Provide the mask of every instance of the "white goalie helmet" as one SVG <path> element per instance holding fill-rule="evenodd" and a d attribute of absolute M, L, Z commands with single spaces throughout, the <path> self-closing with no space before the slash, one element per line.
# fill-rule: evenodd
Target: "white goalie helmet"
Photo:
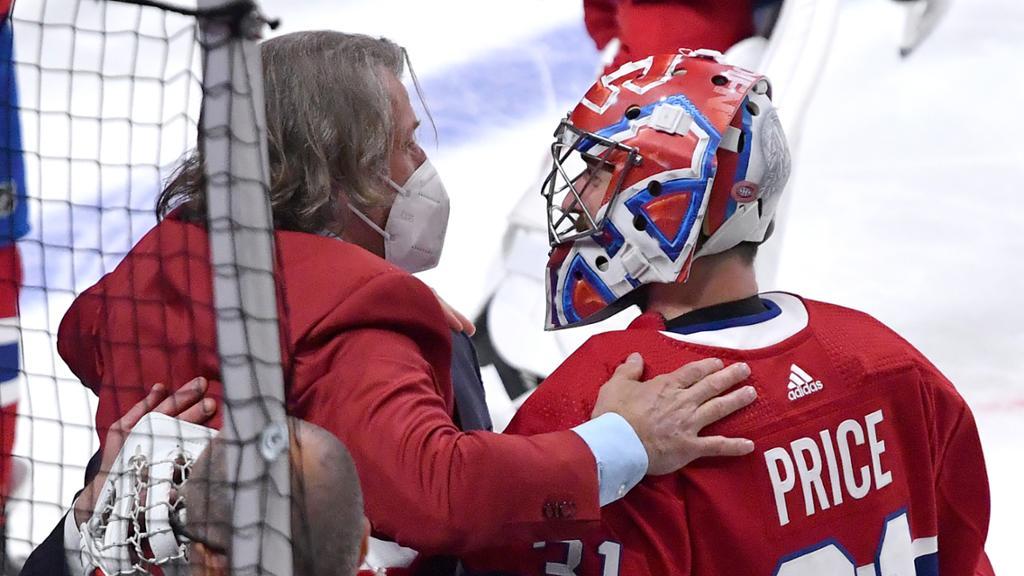
<path fill-rule="evenodd" d="M 193 464 L 218 431 L 213 429 L 179 420 L 159 413 L 150 413 L 143 417 L 128 435 L 104 483 L 92 517 L 81 526 L 81 558 L 86 574 L 111 576 L 151 574 L 156 570 L 165 575 L 188 574 L 186 550 L 187 539 L 182 535 L 186 512 L 183 490 Z"/>

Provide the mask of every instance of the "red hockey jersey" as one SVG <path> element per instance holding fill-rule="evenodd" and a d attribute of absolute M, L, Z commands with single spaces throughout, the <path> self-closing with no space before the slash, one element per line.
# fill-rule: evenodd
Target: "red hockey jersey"
<path fill-rule="evenodd" d="M 630 61 L 640 59 L 651 54 L 674 53 L 680 48 L 708 48 L 724 52 L 732 46 L 754 34 L 753 0 L 682 0 L 660 1 L 628 0 L 584 0 L 584 19 L 587 30 L 600 51 L 615 37 L 622 42 L 612 64 L 605 72 L 609 72 Z"/>
<path fill-rule="evenodd" d="M 589 419 L 599 388 L 630 353 L 638 350 L 645 358 L 645 379 L 701 358 L 720 357 L 727 363 L 748 362 L 759 397 L 753 405 L 705 429 L 703 434 L 752 438 L 757 448 L 748 457 L 699 459 L 676 474 L 647 478 L 623 499 L 603 509 L 600 527 L 575 539 L 493 551 L 468 561 L 473 569 L 500 573 L 592 576 L 687 575 L 797 576 L 890 574 L 921 575 L 972 575 L 983 551 L 989 516 L 988 484 L 978 435 L 971 412 L 947 379 L 905 340 L 866 314 L 777 292 L 761 296 L 778 314 L 754 325 L 725 327 L 686 335 L 665 332 L 662 318 L 644 314 L 627 330 L 593 336 L 541 385 L 519 412 L 507 431 L 529 435 L 572 427 Z"/>

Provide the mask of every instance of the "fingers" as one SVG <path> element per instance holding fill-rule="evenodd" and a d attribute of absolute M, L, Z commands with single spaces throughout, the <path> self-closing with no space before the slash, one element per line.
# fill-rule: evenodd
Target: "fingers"
<path fill-rule="evenodd" d="M 625 361 L 616 368 L 612 377 L 614 379 L 616 378 L 634 381 L 638 381 L 642 375 L 644 366 L 643 358 L 639 353 L 633 352 L 627 357 Z"/>
<path fill-rule="evenodd" d="M 113 424 L 107 434 L 99 472 L 90 484 L 78 499 L 82 506 L 76 504 L 75 519 L 80 523 L 85 521 L 91 514 L 99 489 L 118 454 L 125 439 L 130 431 L 138 422 L 167 396 L 167 387 L 161 383 L 156 383 L 151 388 L 147 396 L 134 405 L 119 419 Z"/>
<path fill-rule="evenodd" d="M 473 336 L 476 330 L 475 326 L 470 319 L 453 308 L 449 307 L 450 314 L 461 324 L 461 331 L 466 333 L 469 336 Z"/>
<path fill-rule="evenodd" d="M 465 316 L 462 316 L 463 324 L 463 330 L 467 335 L 471 337 L 475 335 L 476 329 L 475 324 Z"/>
<path fill-rule="evenodd" d="M 702 457 L 729 456 L 742 456 L 751 453 L 754 449 L 754 444 L 750 439 L 734 438 L 729 438 L 721 436 L 712 436 L 708 437 L 698 437 L 698 443 L 699 451 Z"/>
<path fill-rule="evenodd" d="M 159 404 L 152 411 L 172 416 L 176 415 L 194 404 L 200 400 L 205 390 L 206 384 L 205 379 L 197 378 L 185 384 L 176 390 Z"/>
<path fill-rule="evenodd" d="M 158 405 L 151 411 L 161 413 L 170 416 L 177 416 L 196 405 L 202 399 L 207 387 L 207 381 L 203 378 L 199 377 L 194 379 L 182 386 Z"/>
<path fill-rule="evenodd" d="M 445 316 L 446 322 L 450 329 L 457 331 L 464 332 L 469 336 L 473 336 L 476 330 L 475 325 L 465 316 L 457 311 L 446 302 L 435 290 L 431 288 Z"/>
<path fill-rule="evenodd" d="M 204 398 L 199 402 L 180 413 L 177 418 L 184 421 L 197 424 L 205 424 L 215 415 L 217 408 L 217 402 L 211 398 Z"/>
<path fill-rule="evenodd" d="M 130 409 L 117 421 L 112 426 L 110 430 L 120 432 L 126 432 L 136 425 L 141 418 L 147 413 L 151 411 L 157 404 L 167 396 L 167 390 L 165 385 L 161 383 L 156 383 L 151 388 L 149 392 L 145 398 L 137 403 Z"/>
<path fill-rule="evenodd" d="M 757 397 L 756 390 L 751 386 L 744 386 L 726 395 L 713 398 L 698 407 L 695 414 L 696 422 L 699 430 L 707 426 L 724 418 L 740 409 L 750 405 Z"/>
<path fill-rule="evenodd" d="M 690 387 L 691 399 L 699 405 L 704 403 L 746 379 L 750 374 L 750 369 L 748 365 L 742 362 L 733 364 L 726 368 L 705 376 L 696 383 Z"/>
<path fill-rule="evenodd" d="M 464 331 L 462 322 L 458 314 L 454 310 L 443 303 L 443 301 L 439 300 L 440 303 L 445 316 L 446 323 L 450 329 L 459 332 Z"/>
<path fill-rule="evenodd" d="M 673 386 L 683 389 L 690 387 L 696 383 L 722 369 L 724 365 L 721 359 L 714 358 L 710 358 L 692 362 L 660 377 L 669 381 Z"/>
<path fill-rule="evenodd" d="M 639 353 L 633 352 L 620 364 L 616 368 L 613 374 L 601 387 L 591 415 L 592 418 L 596 418 L 608 412 L 617 412 L 636 428 L 637 422 L 630 417 L 636 418 L 637 399 L 630 399 L 638 389 L 634 384 L 638 383 L 642 375 L 644 367 L 643 359 Z M 666 385 L 661 381 L 661 390 Z"/>

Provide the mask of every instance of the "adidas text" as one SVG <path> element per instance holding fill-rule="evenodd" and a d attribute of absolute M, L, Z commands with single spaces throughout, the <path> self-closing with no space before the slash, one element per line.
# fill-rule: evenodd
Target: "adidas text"
<path fill-rule="evenodd" d="M 795 364 L 791 364 L 790 374 L 788 386 L 788 398 L 791 401 L 807 396 L 823 389 L 823 383 L 809 375 L 807 372 Z"/>
<path fill-rule="evenodd" d="M 802 386 L 789 390 L 788 397 L 790 401 L 809 395 L 822 389 L 824 385 L 819 381 L 815 381 L 801 385 Z"/>

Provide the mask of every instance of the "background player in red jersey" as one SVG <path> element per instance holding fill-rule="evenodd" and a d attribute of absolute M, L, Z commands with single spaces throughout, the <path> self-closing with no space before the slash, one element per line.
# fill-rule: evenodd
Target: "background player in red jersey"
<path fill-rule="evenodd" d="M 701 46 L 722 51 L 755 34 L 754 0 L 673 0 L 669 1 L 633 0 L 583 0 L 584 19 L 587 30 L 599 50 L 605 50 L 610 43 L 619 42 L 608 72 L 629 61 L 652 54 L 671 52 L 677 47 Z"/>
<path fill-rule="evenodd" d="M 22 151 L 17 82 L 14 63 L 12 25 L 10 15 L 13 3 L 9 0 L 0 0 L 0 134 L 4 135 L 0 145 L 0 567 L 6 563 L 6 525 L 5 510 L 7 498 L 12 491 L 13 450 L 17 417 L 21 366 L 19 309 L 18 302 L 22 279 L 22 267 L 17 240 L 28 232 L 27 205 L 25 199 L 25 178 Z"/>
<path fill-rule="evenodd" d="M 759 294 L 753 264 L 758 245 L 771 234 L 773 217 L 789 173 L 789 152 L 764 77 L 720 63 L 714 52 L 656 56 L 627 64 L 594 85 L 555 134 L 553 169 L 545 185 L 552 250 L 547 268 L 549 330 L 602 320 L 632 302 L 645 311 L 628 329 L 593 336 L 541 385 L 509 425 L 508 433 L 535 434 L 571 427 L 589 418 L 601 385 L 614 371 L 621 377 L 654 376 L 688 360 L 710 356 L 749 365 L 758 399 L 748 408 L 702 429 L 705 436 L 742 436 L 755 440 L 755 452 L 735 460 L 705 459 L 671 475 L 648 477 L 622 500 L 603 510 L 600 524 L 578 538 L 494 551 L 469 561 L 480 572 L 584 576 L 726 574 L 798 576 L 873 574 L 953 575 L 989 572 L 983 551 L 989 516 L 988 484 L 977 431 L 970 410 L 948 380 L 906 341 L 867 314 L 785 293 Z M 632 364 L 615 369 L 627 357 Z"/>

